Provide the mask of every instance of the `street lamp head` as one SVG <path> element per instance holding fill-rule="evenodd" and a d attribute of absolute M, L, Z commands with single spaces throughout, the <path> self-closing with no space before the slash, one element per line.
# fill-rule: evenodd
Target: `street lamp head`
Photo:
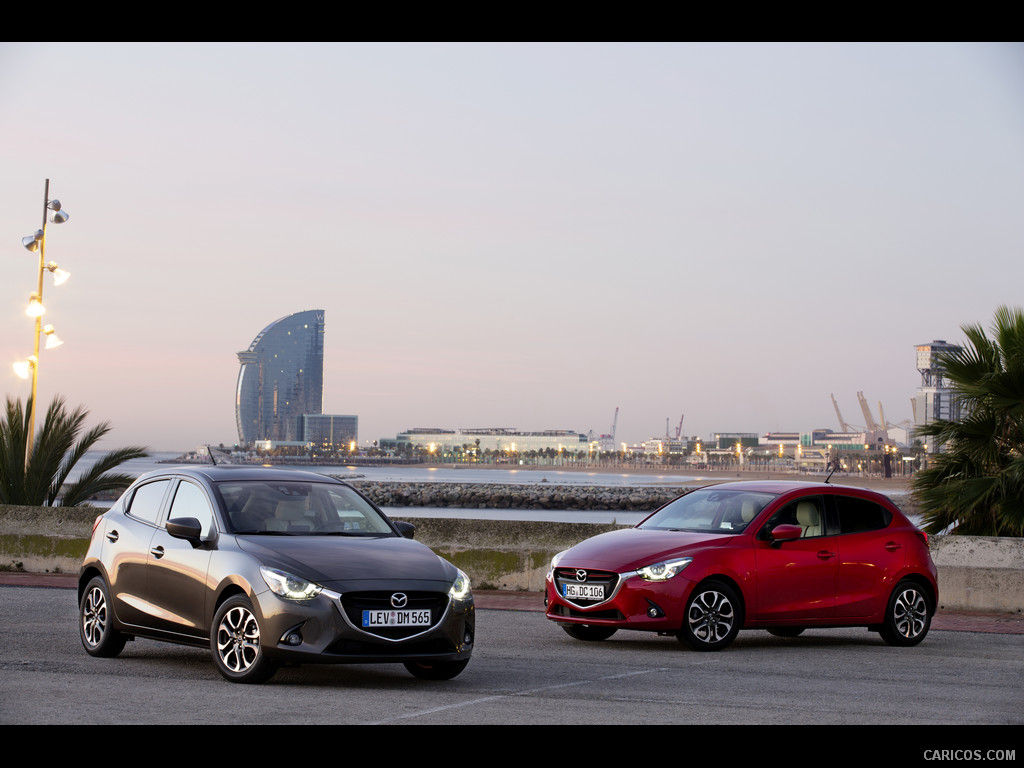
<path fill-rule="evenodd" d="M 69 279 L 70 274 L 64 270 L 60 269 L 55 262 L 49 262 L 45 267 L 53 276 L 53 281 L 55 286 L 61 285 Z"/>
<path fill-rule="evenodd" d="M 35 366 L 37 361 L 37 359 L 33 354 L 26 359 L 15 363 L 13 365 L 14 372 L 22 379 L 27 379 Z"/>
<path fill-rule="evenodd" d="M 59 200 L 54 199 L 48 202 L 47 207 L 48 209 L 53 211 L 54 213 L 50 220 L 51 222 L 60 224 L 66 222 L 69 218 L 69 214 L 63 211 Z"/>
<path fill-rule="evenodd" d="M 53 324 L 48 324 L 42 328 L 42 332 L 46 337 L 45 349 L 51 349 L 57 347 L 63 344 L 63 341 L 55 334 L 55 330 Z"/>
<path fill-rule="evenodd" d="M 40 241 L 43 239 L 44 234 L 42 230 L 37 230 L 35 234 L 31 236 L 22 237 L 22 244 L 29 252 L 35 252 L 38 250 Z"/>
<path fill-rule="evenodd" d="M 45 308 L 42 304 L 38 293 L 31 293 L 29 304 L 26 310 L 26 314 L 30 317 L 39 317 L 45 313 Z"/>

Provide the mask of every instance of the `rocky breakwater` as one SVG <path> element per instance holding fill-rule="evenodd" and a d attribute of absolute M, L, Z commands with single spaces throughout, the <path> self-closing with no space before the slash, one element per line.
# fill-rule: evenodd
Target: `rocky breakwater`
<path fill-rule="evenodd" d="M 351 484 L 381 507 L 412 507 L 486 509 L 523 509 L 651 511 L 685 492 L 688 487 L 632 487 L 576 485 L 463 483 L 429 482 L 390 482 L 351 480 Z"/>

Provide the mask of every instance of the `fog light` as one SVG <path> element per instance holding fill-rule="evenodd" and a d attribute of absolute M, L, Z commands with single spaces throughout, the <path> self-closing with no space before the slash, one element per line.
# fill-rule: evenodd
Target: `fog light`
<path fill-rule="evenodd" d="M 291 631 L 283 637 L 282 642 L 283 644 L 291 646 L 297 646 L 302 644 L 303 640 L 301 634 L 297 631 Z"/>
<path fill-rule="evenodd" d="M 648 601 L 649 606 L 647 612 L 648 617 L 653 619 L 658 618 L 663 618 L 665 614 L 661 608 L 657 605 L 649 600 Z"/>

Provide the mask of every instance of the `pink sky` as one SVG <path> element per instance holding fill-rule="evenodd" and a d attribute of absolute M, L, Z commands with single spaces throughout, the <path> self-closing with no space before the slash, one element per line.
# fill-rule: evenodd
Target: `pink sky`
<path fill-rule="evenodd" d="M 834 393 L 848 422 L 862 423 L 857 391 L 895 423 L 911 417 L 910 399 L 919 383 L 913 346 L 937 338 L 957 342 L 963 322 L 988 325 L 998 304 L 1024 304 L 1024 46 L 1017 44 L 266 44 L 5 43 L 0 49 L 0 269 L 0 347 L 5 395 L 26 398 L 29 388 L 9 367 L 31 351 L 32 322 L 22 312 L 35 283 L 36 261 L 19 243 L 40 226 L 45 178 L 72 218 L 49 229 L 47 256 L 73 275 L 60 289 L 46 282 L 47 316 L 66 344 L 42 355 L 39 399 L 59 393 L 115 426 L 108 446 L 131 443 L 172 451 L 237 440 L 233 405 L 237 357 L 263 327 L 283 315 L 315 307 L 326 309 L 325 412 L 359 415 L 361 443 L 419 426 L 607 431 L 619 406 L 618 438 L 631 443 L 662 434 L 685 414 L 683 433 L 799 431 L 838 426 L 830 397 Z"/>

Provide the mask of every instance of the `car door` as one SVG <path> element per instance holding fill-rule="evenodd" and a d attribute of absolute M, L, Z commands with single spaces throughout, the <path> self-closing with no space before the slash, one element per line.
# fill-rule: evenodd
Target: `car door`
<path fill-rule="evenodd" d="M 834 616 L 837 573 L 837 563 L 835 537 L 828 534 L 823 496 L 813 495 L 790 500 L 773 513 L 754 537 L 756 573 L 756 593 L 754 614 L 749 618 L 759 621 L 826 619 Z M 768 533 L 775 527 L 782 524 L 801 526 L 801 538 L 772 544 Z"/>
<path fill-rule="evenodd" d="M 207 579 L 211 557 L 217 538 L 217 531 L 211 502 L 206 492 L 199 484 L 186 479 L 178 479 L 171 491 L 167 513 L 162 524 L 155 532 L 149 546 L 147 565 L 147 591 L 149 596 L 150 624 L 155 629 L 196 637 L 205 637 L 208 629 L 208 610 L 209 590 Z M 192 517 L 200 522 L 201 533 L 199 542 L 192 542 L 170 535 L 166 529 L 166 521 Z"/>
<path fill-rule="evenodd" d="M 890 529 L 892 515 L 885 507 L 871 500 L 852 496 L 834 495 L 832 500 L 835 505 L 840 534 L 836 537 L 838 561 L 836 616 L 844 618 L 872 617 L 884 610 L 896 577 L 906 563 L 905 531 Z"/>
<path fill-rule="evenodd" d="M 151 613 L 148 587 L 147 566 L 151 541 L 158 529 L 167 493 L 172 484 L 170 479 L 164 478 L 139 485 L 132 493 L 120 514 L 112 518 L 105 533 L 104 551 L 110 553 L 108 571 L 113 608 L 119 621 L 127 625 L 148 626 Z"/>

